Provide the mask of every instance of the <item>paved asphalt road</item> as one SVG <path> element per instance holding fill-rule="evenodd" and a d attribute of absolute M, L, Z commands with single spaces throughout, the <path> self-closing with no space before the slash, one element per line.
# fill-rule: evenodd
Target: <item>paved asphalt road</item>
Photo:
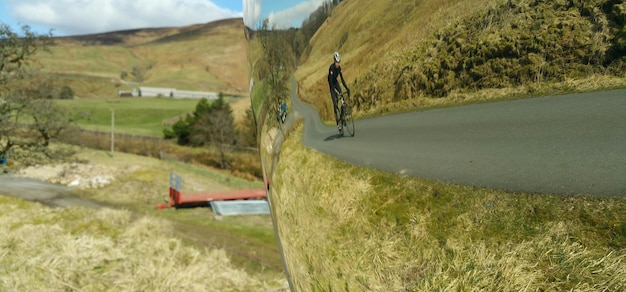
<path fill-rule="evenodd" d="M 339 137 L 336 127 L 324 126 L 315 110 L 296 99 L 292 90 L 292 98 L 295 108 L 305 121 L 303 142 L 307 146 L 354 164 L 406 175 L 432 179 L 458 184 L 534 193 L 626 196 L 626 89 L 602 92 L 544 97 L 489 103 L 384 116 L 356 121 L 356 137 Z"/>

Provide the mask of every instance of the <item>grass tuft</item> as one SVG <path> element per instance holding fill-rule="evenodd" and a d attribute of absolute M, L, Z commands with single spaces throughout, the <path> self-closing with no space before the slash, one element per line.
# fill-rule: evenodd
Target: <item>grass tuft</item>
<path fill-rule="evenodd" d="M 51 209 L 37 204 L 0 196 L 0 231 L 3 235 L 0 239 L 0 291 L 57 291 L 61 290 L 104 291 L 118 290 L 127 291 L 170 291 L 174 290 L 205 291 L 255 291 L 284 289 L 286 284 L 282 279 L 261 280 L 233 266 L 223 249 L 197 249 L 186 245 L 173 236 L 172 225 L 165 220 L 153 217 L 143 217 L 133 220 L 130 212 L 110 209 L 95 210 L 79 207 L 60 209 Z"/>
<path fill-rule="evenodd" d="M 271 203 L 287 264 L 296 290 L 421 291 L 444 290 L 478 290 L 501 291 L 536 290 L 605 290 L 618 291 L 626 288 L 626 250 L 624 226 L 626 219 L 626 199 L 617 197 L 566 196 L 526 194 L 446 184 L 436 181 L 400 176 L 375 170 L 356 167 L 304 147 L 301 142 L 303 126 L 299 123 L 285 141 L 273 177 Z M 337 178 L 336 173 L 350 174 Z"/>

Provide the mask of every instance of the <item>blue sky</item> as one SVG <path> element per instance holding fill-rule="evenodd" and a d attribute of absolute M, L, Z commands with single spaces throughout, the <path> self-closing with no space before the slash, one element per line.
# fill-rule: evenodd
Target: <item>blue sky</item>
<path fill-rule="evenodd" d="M 46 33 L 53 28 L 53 36 L 61 36 L 90 34 L 140 28 L 180 26 L 210 22 L 221 19 L 237 17 L 243 17 L 245 24 L 252 28 L 257 28 L 263 19 L 268 18 L 272 27 L 279 28 L 300 27 L 303 20 L 322 4 L 323 0 L 0 0 L 0 22 L 9 25 L 15 32 L 19 32 L 19 24 L 30 26 L 33 31 L 40 33 Z"/>
<path fill-rule="evenodd" d="M 272 27 L 279 28 L 300 27 L 303 21 L 314 11 L 321 6 L 324 0 L 243 0 L 244 4 L 244 21 L 246 25 L 252 28 L 258 28 L 263 19 L 268 18 Z"/>
<path fill-rule="evenodd" d="M 59 36 L 89 34 L 139 28 L 181 26 L 210 22 L 221 19 L 237 17 L 243 17 L 243 1 L 239 0 L 99 0 L 0 0 L 0 22 L 11 26 L 14 31 L 18 31 L 18 24 L 29 25 L 35 32 L 46 33 L 53 28 L 53 36 Z"/>

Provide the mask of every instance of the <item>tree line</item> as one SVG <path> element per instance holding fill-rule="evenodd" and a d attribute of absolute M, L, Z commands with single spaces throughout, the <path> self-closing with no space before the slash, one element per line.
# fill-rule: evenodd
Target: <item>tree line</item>
<path fill-rule="evenodd" d="M 259 115 L 263 120 L 268 116 L 279 115 L 279 106 L 289 98 L 289 79 L 293 71 L 299 62 L 308 55 L 309 41 L 326 20 L 331 16 L 333 9 L 342 1 L 338 0 L 327 0 L 303 21 L 301 28 L 279 29 L 270 26 L 269 19 L 264 19 L 256 31 L 252 34 L 261 46 L 262 54 L 253 69 L 254 78 L 260 82 L 263 88 L 262 92 L 263 106 Z M 270 117 L 271 121 L 277 120 Z"/>
<path fill-rule="evenodd" d="M 256 138 L 248 136 L 255 132 L 253 128 L 250 131 L 249 127 L 254 127 L 251 123 L 245 123 L 241 130 L 236 129 L 231 107 L 225 100 L 223 94 L 220 93 L 218 99 L 211 103 L 205 98 L 201 99 L 193 112 L 180 119 L 170 127 L 164 128 L 163 133 L 165 139 L 175 139 L 179 145 L 183 146 L 198 147 L 212 146 L 218 150 L 220 157 L 220 168 L 229 168 L 229 161 L 226 154 L 232 147 L 243 146 L 256 146 Z"/>
<path fill-rule="evenodd" d="M 35 56 L 38 52 L 46 51 L 52 43 L 52 34 L 43 35 L 32 32 L 29 26 L 22 26 L 20 32 L 14 32 L 8 25 L 0 24 L 0 158 L 16 158 L 16 156 L 34 158 L 42 154 L 49 159 L 63 159 L 72 154 L 66 151 L 53 151 L 50 146 L 52 142 L 72 141 L 71 136 L 78 129 L 77 120 L 88 118 L 88 114 L 69 111 L 55 104 L 53 99 L 70 99 L 74 97 L 74 92 L 70 87 L 44 75 L 37 69 Z M 181 119 L 170 128 L 164 128 L 164 139 L 175 139 L 179 145 L 193 147 L 212 147 L 220 152 L 219 167 L 230 168 L 230 157 L 226 154 L 234 148 L 256 146 L 256 132 L 252 122 L 244 121 L 242 127 L 236 128 L 230 105 L 225 100 L 222 93 L 214 103 L 202 98 L 198 103 L 194 112 Z M 245 114 L 252 120 L 251 110 Z"/>
<path fill-rule="evenodd" d="M 33 33 L 28 25 L 22 26 L 20 32 L 14 32 L 7 24 L 0 24 L 0 158 L 4 158 L 14 151 L 24 151 L 32 153 L 41 153 L 50 158 L 63 158 L 61 153 L 54 153 L 49 147 L 51 142 L 59 140 L 70 133 L 72 129 L 77 128 L 76 121 L 87 116 L 82 113 L 73 113 L 56 105 L 52 99 L 73 99 L 74 93 L 70 87 L 42 75 L 35 66 L 35 56 L 38 52 L 47 50 L 48 46 L 52 44 L 52 33 L 44 34 Z M 182 118 L 171 127 L 163 130 L 164 139 L 175 139 L 179 145 L 195 147 L 215 146 L 222 155 L 222 168 L 228 168 L 228 160 L 226 154 L 229 148 L 235 146 L 257 146 L 257 132 L 254 123 L 254 115 L 251 109 L 247 110 L 243 125 L 239 128 L 235 127 L 234 120 L 230 106 L 221 94 L 217 101 L 210 103 L 204 99 L 198 103 L 194 112 Z M 301 29 L 293 29 L 281 31 L 272 31 L 266 19 L 258 34 L 263 46 L 264 57 L 257 70 L 259 79 L 267 83 L 265 95 L 271 98 L 265 102 L 266 106 L 282 103 L 288 96 L 288 82 L 291 72 L 307 48 L 309 40 L 329 16 L 340 0 L 327 0 L 304 21 Z M 136 79 L 140 79 L 141 72 L 134 70 L 131 75 Z M 128 77 L 129 73 L 123 72 L 121 78 Z"/>

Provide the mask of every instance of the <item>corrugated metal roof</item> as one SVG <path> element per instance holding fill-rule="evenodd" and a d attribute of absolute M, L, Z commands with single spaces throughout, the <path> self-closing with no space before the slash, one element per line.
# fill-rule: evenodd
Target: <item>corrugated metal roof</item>
<path fill-rule="evenodd" d="M 178 90 L 175 88 L 170 88 L 148 87 L 139 87 L 139 95 L 143 97 L 154 97 L 160 95 L 164 97 L 181 98 L 206 98 L 211 100 L 216 99 L 220 96 L 217 92 L 189 91 L 190 90 Z"/>
<path fill-rule="evenodd" d="M 269 205 L 266 200 L 234 200 L 230 201 L 211 201 L 210 205 L 214 213 L 225 216 L 240 215 L 267 214 L 270 214 Z"/>

